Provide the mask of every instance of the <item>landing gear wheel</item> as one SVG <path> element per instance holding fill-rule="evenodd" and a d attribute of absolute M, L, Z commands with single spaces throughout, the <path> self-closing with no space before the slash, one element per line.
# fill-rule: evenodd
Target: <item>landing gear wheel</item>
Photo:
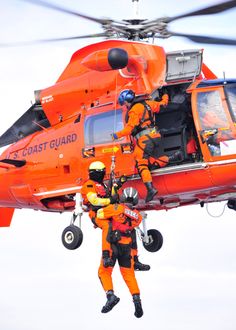
<path fill-rule="evenodd" d="M 69 225 L 71 226 L 66 227 L 63 232 L 62 235 L 62 242 L 65 247 L 70 250 L 74 250 L 78 248 L 82 243 L 83 239 L 83 235 L 82 230 L 78 227 L 73 225 Z"/>
<path fill-rule="evenodd" d="M 143 243 L 144 248 L 148 251 L 151 252 L 156 252 L 161 249 L 161 248 L 163 244 L 163 237 L 161 233 L 157 230 L 153 229 L 151 229 L 147 231 L 148 239 L 149 239 L 148 243 L 144 242 Z"/>

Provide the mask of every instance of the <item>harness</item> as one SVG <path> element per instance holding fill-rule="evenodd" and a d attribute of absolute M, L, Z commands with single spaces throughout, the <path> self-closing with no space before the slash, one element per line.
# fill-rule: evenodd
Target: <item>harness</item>
<path fill-rule="evenodd" d="M 152 133 L 158 133 L 157 129 L 154 127 L 150 128 L 152 127 L 148 128 L 146 128 L 141 131 L 135 135 L 135 139 L 136 139 L 138 140 L 141 136 L 146 135 L 148 135 Z"/>
<path fill-rule="evenodd" d="M 113 219 L 112 224 L 110 224 L 108 236 L 108 241 L 114 244 L 114 243 L 118 243 L 121 239 L 121 237 L 131 237 L 133 229 L 132 226 L 132 218 L 131 218 L 127 215 L 124 213 L 122 213 L 124 221 L 123 222 L 119 222 L 118 220 Z"/>
<path fill-rule="evenodd" d="M 132 104 L 131 108 L 127 111 L 126 116 L 126 123 L 128 122 L 129 114 L 129 112 L 135 104 L 140 103 L 144 106 L 144 110 L 140 121 L 138 125 L 136 126 L 135 127 L 131 133 L 132 136 L 136 138 L 136 139 L 140 137 L 137 137 L 137 134 L 141 134 L 139 133 L 147 129 L 153 129 L 155 125 L 153 114 L 151 107 L 145 102 L 147 101 L 140 101 L 142 102 L 137 102 Z M 151 124 L 142 126 L 145 122 L 146 123 L 149 122 Z M 141 136 L 146 134 L 151 132 L 152 131 L 148 131 L 148 132 L 141 135 Z M 148 116 L 145 115 L 149 114 L 148 115 Z"/>
<path fill-rule="evenodd" d="M 143 101 L 138 101 L 134 103 L 133 102 L 131 106 L 128 110 L 126 114 L 126 123 L 128 122 L 129 116 L 129 112 L 135 104 L 140 103 L 144 106 L 143 114 L 139 123 L 133 130 L 130 134 L 136 139 L 137 145 L 140 149 L 150 157 L 153 157 L 152 153 L 148 152 L 148 150 L 142 147 L 139 142 L 139 138 L 145 135 L 148 138 L 155 148 L 158 144 L 157 138 L 153 139 L 150 135 L 153 133 L 159 133 L 159 138 L 161 138 L 161 136 L 158 130 L 155 126 L 155 124 L 153 112 L 151 106 L 147 104 L 145 100 L 141 100 Z M 168 163 L 163 160 L 159 160 L 165 164 Z M 150 122 L 150 124 L 146 125 L 142 125 L 148 122 Z M 139 170 L 139 173 L 141 176 L 141 172 Z M 146 164 L 142 165 L 146 167 Z"/>
<path fill-rule="evenodd" d="M 127 230 L 126 232 L 122 232 L 119 230 L 110 230 L 108 233 L 108 234 L 107 238 L 108 242 L 115 244 L 118 243 L 121 239 L 121 237 L 127 237 L 131 238 L 132 232 L 131 234 L 131 230 Z"/>

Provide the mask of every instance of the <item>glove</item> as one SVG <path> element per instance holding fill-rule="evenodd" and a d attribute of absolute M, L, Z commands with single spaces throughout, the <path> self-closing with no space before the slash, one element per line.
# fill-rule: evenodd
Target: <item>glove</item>
<path fill-rule="evenodd" d="M 119 180 L 121 180 L 119 181 L 123 184 L 124 183 L 128 180 L 127 177 L 128 176 L 122 175 Z"/>
<path fill-rule="evenodd" d="M 127 180 L 127 176 L 123 175 L 118 179 L 117 184 L 118 188 L 120 188 Z"/>
<path fill-rule="evenodd" d="M 118 139 L 118 137 L 116 133 L 112 133 L 111 136 L 113 141 Z"/>
<path fill-rule="evenodd" d="M 113 204 L 118 203 L 119 199 L 119 195 L 117 194 L 113 195 L 110 197 L 110 204 Z"/>
<path fill-rule="evenodd" d="M 167 106 L 169 99 L 169 98 L 168 94 L 164 94 L 162 97 L 162 99 L 160 103 L 161 105 L 166 106 Z"/>

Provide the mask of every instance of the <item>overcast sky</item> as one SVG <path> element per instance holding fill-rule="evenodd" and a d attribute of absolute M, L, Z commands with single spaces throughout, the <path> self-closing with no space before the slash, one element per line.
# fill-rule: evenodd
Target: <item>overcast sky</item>
<path fill-rule="evenodd" d="M 115 291 L 121 300 L 111 313 L 104 315 L 99 312 L 105 302 L 105 296 L 97 277 L 101 246 L 101 231 L 93 228 L 87 215 L 83 216 L 82 227 L 84 234 L 84 241 L 81 247 L 75 251 L 66 250 L 61 243 L 61 233 L 70 222 L 70 214 L 58 214 L 38 212 L 30 210 L 16 210 L 11 228 L 0 228 L 0 330 L 66 330 L 87 329 L 116 330 L 122 327 L 140 330 L 149 327 L 164 330 L 236 330 L 235 306 L 236 302 L 236 213 L 226 208 L 222 217 L 209 217 L 206 208 L 194 206 L 159 212 L 149 212 L 148 227 L 160 229 L 164 237 L 163 249 L 156 253 L 148 253 L 140 244 L 139 248 L 141 261 L 151 264 L 151 271 L 137 274 L 144 311 L 143 319 L 135 319 L 131 297 L 116 268 L 114 272 Z M 92 41 L 84 40 L 25 47 L 0 49 L 0 100 L 1 108 L 0 135 L 28 109 L 33 99 L 33 91 L 52 85 L 57 79 L 75 51 Z M 21 41 L 102 32 L 96 24 L 25 3 L 19 0 L 0 0 L 0 43 L 11 41 Z M 191 43 L 182 38 L 173 38 L 157 42 L 169 50 L 204 48 L 204 62 L 219 76 L 236 77 L 236 47 L 207 46 Z M 171 29 L 178 32 L 198 33 L 236 38 L 236 9 L 223 14 L 210 17 L 187 19 L 171 24 Z M 132 17 L 131 0 L 103 0 L 99 1 L 54 0 L 54 3 L 64 5 L 74 10 L 97 17 L 109 17 L 119 19 Z M 143 0 L 140 5 L 140 15 L 145 18 L 153 18 L 163 16 L 171 16 L 209 5 L 217 2 L 208 0 L 191 1 L 157 0 Z M 216 216 L 224 210 L 224 203 L 209 205 L 209 212 Z"/>

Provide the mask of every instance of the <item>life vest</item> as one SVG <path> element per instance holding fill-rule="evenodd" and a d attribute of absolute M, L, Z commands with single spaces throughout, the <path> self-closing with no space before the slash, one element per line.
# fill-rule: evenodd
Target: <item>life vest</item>
<path fill-rule="evenodd" d="M 87 193 L 94 191 L 97 195 L 97 197 L 102 198 L 109 198 L 109 192 L 107 186 L 103 183 L 99 183 L 95 181 L 91 180 L 89 180 L 85 182 L 81 190 L 81 192 L 83 200 L 83 204 L 87 206 L 88 208 L 93 210 L 94 211 L 98 210 L 100 208 L 104 206 L 94 206 L 88 201 L 87 197 Z"/>
<path fill-rule="evenodd" d="M 129 235 L 132 230 L 139 225 L 140 221 L 137 211 L 133 210 L 130 209 L 125 206 L 123 212 L 118 215 L 113 216 L 112 219 L 112 230 L 114 231 L 118 230 L 122 233 Z"/>

